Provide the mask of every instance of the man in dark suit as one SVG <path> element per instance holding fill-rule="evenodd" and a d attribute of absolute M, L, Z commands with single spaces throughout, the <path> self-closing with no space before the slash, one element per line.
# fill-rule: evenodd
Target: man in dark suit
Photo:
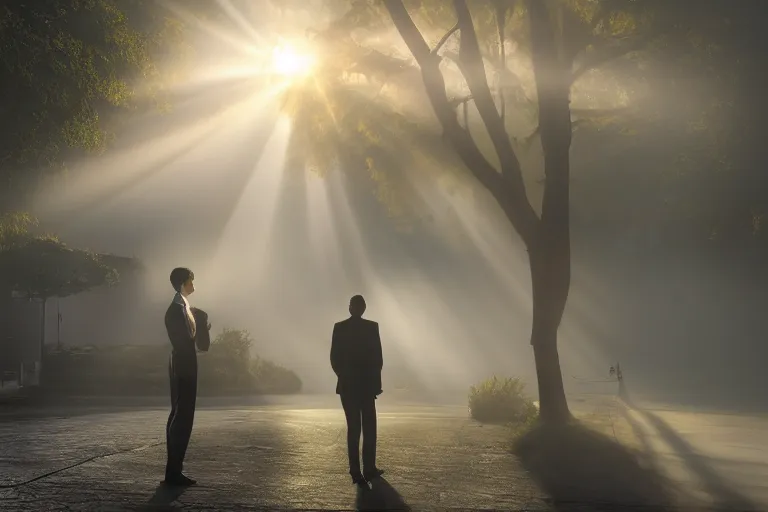
<path fill-rule="evenodd" d="M 347 422 L 347 438 L 350 474 L 354 483 L 362 484 L 384 473 L 376 467 L 376 447 L 377 425 L 375 399 L 382 391 L 381 371 L 383 366 L 382 350 L 378 323 L 361 318 L 367 306 L 364 299 L 360 294 L 351 298 L 349 306 L 350 318 L 335 324 L 332 338 L 331 365 L 338 378 L 336 393 L 340 395 Z M 360 466 L 360 443 L 361 429 L 363 438 L 363 472 Z"/>
<path fill-rule="evenodd" d="M 170 280 L 176 294 L 165 315 L 165 324 L 172 348 L 169 364 L 170 387 L 172 407 L 166 427 L 167 453 L 167 461 L 164 483 L 168 485 L 181 486 L 193 485 L 197 482 L 182 473 L 183 462 L 192 431 L 195 411 L 197 386 L 197 359 L 195 341 L 199 330 L 210 330 L 211 324 L 197 325 L 196 316 L 207 321 L 207 315 L 201 314 L 190 307 L 187 297 L 194 292 L 194 274 L 188 268 L 176 268 L 171 272 Z"/>

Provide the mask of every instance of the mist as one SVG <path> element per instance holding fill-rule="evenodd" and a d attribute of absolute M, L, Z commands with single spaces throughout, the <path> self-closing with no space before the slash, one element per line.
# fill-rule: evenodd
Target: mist
<path fill-rule="evenodd" d="M 172 267 L 187 266 L 194 271 L 197 290 L 190 300 L 210 313 L 214 336 L 224 328 L 247 329 L 255 338 L 255 353 L 298 371 L 308 393 L 331 393 L 334 379 L 328 360 L 333 323 L 345 318 L 349 297 L 360 292 L 368 302 L 366 317 L 380 322 L 384 351 L 385 385 L 439 395 L 463 396 L 470 385 L 495 374 L 521 376 L 535 395 L 536 379 L 530 339 L 531 301 L 528 255 L 511 226 L 486 192 L 467 175 L 461 176 L 459 193 L 433 184 L 426 175 L 411 176 L 409 185 L 428 215 L 398 221 L 376 196 L 376 187 L 365 171 L 337 165 L 324 175 L 296 164 L 289 156 L 293 122 L 279 109 L 280 86 L 252 69 L 243 56 L 252 54 L 251 42 L 238 54 L 242 40 L 201 24 L 193 76 L 175 88 L 170 112 L 153 112 L 115 121 L 117 142 L 107 153 L 72 166 L 68 180 L 38 194 L 31 209 L 45 226 L 72 246 L 139 258 L 144 268 L 135 275 L 125 275 L 118 287 L 48 302 L 46 342 L 70 345 L 167 344 L 162 316 L 173 295 L 168 276 Z M 573 393 L 612 392 L 603 382 L 609 367 L 619 361 L 634 392 L 661 400 L 765 403 L 768 378 L 762 369 L 768 350 L 760 340 L 767 326 L 760 305 L 766 304 L 766 284 L 723 258 L 705 264 L 678 247 L 663 253 L 632 255 L 642 245 L 635 239 L 605 236 L 604 226 L 591 226 L 584 212 L 594 211 L 596 189 L 582 180 L 599 175 L 600 169 L 623 168 L 616 180 L 625 188 L 654 162 L 652 154 L 663 152 L 664 140 L 639 155 L 600 149 L 601 164 L 595 165 L 593 142 L 576 134 L 572 153 L 574 238 L 572 289 L 561 329 L 560 355 L 566 387 Z M 536 196 L 540 156 L 534 148 L 525 158 L 531 195 Z M 409 92 L 400 107 L 427 119 L 431 112 Z M 256 42 L 264 40 L 280 25 L 263 17 Z M 638 190 L 637 202 L 652 201 L 653 190 Z M 654 220 L 644 220 L 645 230 L 654 232 Z M 59 332 L 56 313 L 63 315 Z M 292 25 L 297 34 L 307 27 Z"/>

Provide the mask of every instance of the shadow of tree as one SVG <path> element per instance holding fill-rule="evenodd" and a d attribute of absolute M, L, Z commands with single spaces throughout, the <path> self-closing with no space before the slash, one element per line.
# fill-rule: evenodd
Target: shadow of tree
<path fill-rule="evenodd" d="M 372 487 L 357 486 L 356 506 L 356 510 L 361 511 L 406 511 L 410 512 L 411 508 L 405 501 L 401 495 L 383 478 L 378 478 L 370 482 Z"/>
<path fill-rule="evenodd" d="M 632 408 L 657 431 L 659 435 L 674 451 L 677 456 L 684 462 L 686 466 L 698 479 L 701 483 L 704 491 L 714 500 L 715 507 L 719 509 L 746 511 L 756 511 L 761 508 L 749 499 L 735 490 L 715 471 L 705 462 L 705 457 L 700 454 L 665 421 L 654 413 L 637 408 Z M 627 411 L 625 415 L 637 434 L 643 430 Z"/>
<path fill-rule="evenodd" d="M 672 485 L 659 473 L 642 465 L 634 452 L 613 440 L 574 421 L 566 425 L 558 426 L 539 424 L 516 440 L 514 450 L 525 468 L 540 487 L 551 499 L 555 510 L 573 510 L 575 506 L 588 506 L 588 510 L 617 510 L 616 506 L 660 508 L 673 507 L 675 503 Z"/>

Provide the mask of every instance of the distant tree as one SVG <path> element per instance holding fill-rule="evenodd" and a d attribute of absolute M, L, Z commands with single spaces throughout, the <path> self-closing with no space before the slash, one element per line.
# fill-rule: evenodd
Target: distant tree
<path fill-rule="evenodd" d="M 84 250 L 70 248 L 53 236 L 47 235 L 35 235 L 29 230 L 37 222 L 27 214 L 15 213 L 0 216 L 0 294 L 5 301 L 15 292 L 24 296 L 46 300 L 52 297 L 65 297 L 83 292 L 99 286 L 116 284 L 119 279 L 118 269 L 128 271 L 137 268 L 138 263 L 130 258 L 95 253 Z"/>

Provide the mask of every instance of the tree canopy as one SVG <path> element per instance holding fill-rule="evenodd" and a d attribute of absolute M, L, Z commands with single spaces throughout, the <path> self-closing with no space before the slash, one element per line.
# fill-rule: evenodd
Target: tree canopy
<path fill-rule="evenodd" d="M 316 40 L 334 61 L 311 80 L 301 81 L 289 97 L 300 135 L 296 137 L 318 167 L 364 161 L 369 169 L 382 160 L 389 176 L 411 162 L 401 156 L 425 148 L 411 145 L 421 131 L 419 124 L 407 124 L 421 103 L 431 106 L 425 129 L 440 135 L 466 170 L 489 194 L 517 232 L 529 254 L 533 316 L 531 337 L 538 380 L 542 419 L 565 422 L 569 415 L 558 354 L 558 331 L 569 295 L 571 276 L 571 152 L 575 129 L 604 135 L 590 139 L 594 145 L 617 134 L 636 136 L 643 131 L 677 141 L 677 150 L 690 161 L 703 148 L 710 148 L 699 165 L 714 173 L 729 163 L 723 153 L 734 146 L 718 139 L 723 100 L 716 93 L 692 89 L 691 77 L 725 63 L 717 55 L 718 44 L 733 39 L 734 33 L 723 36 L 710 26 L 721 12 L 705 1 L 702 15 L 656 0 L 496 0 L 485 2 L 414 0 L 355 1 Z M 399 138 L 398 158 L 373 157 Z M 538 162 L 525 153 L 533 140 L 540 151 Z M 390 136 L 391 126 L 400 127 L 400 137 Z M 705 132 L 711 139 L 695 140 L 698 132 Z M 534 184 L 541 184 L 539 198 L 531 177 L 539 174 Z M 688 90 L 676 86 L 688 79 Z M 402 97 L 415 94 L 410 105 Z M 692 148 L 682 148 L 685 139 Z"/>
<path fill-rule="evenodd" d="M 53 170 L 58 170 L 68 159 L 103 150 L 110 138 L 105 122 L 114 112 L 129 109 L 140 99 L 152 98 L 161 82 L 156 62 L 153 58 L 179 41 L 182 25 L 145 0 L 39 0 L 35 2 L 9 0 L 0 5 L 0 82 L 2 89 L 0 104 L 0 183 L 5 194 L 30 190 Z M 139 80 L 145 94 L 137 94 Z"/>
<path fill-rule="evenodd" d="M 612 193 L 579 208 L 586 209 L 611 204 L 611 208 L 584 212 L 585 220 L 599 214 L 603 223 L 622 219 L 613 229 L 619 234 L 638 218 L 655 219 L 660 227 L 683 225 L 687 235 L 705 239 L 726 221 L 730 232 L 742 230 L 750 238 L 765 209 L 763 173 L 755 172 L 754 159 L 747 156 L 756 146 L 755 139 L 744 137 L 737 120 L 758 126 L 744 116 L 754 112 L 753 97 L 743 94 L 756 83 L 755 22 L 761 7 L 750 1 L 738 7 L 715 1 L 703 1 L 694 9 L 671 2 L 615 0 L 571 0 L 556 2 L 562 57 L 573 62 L 571 106 L 577 152 L 581 141 L 597 156 L 624 151 L 627 155 L 643 150 L 648 156 L 643 187 L 651 187 L 652 200 L 638 203 L 637 187 L 621 188 L 616 180 L 628 179 L 626 172 L 594 176 L 590 189 L 610 187 Z M 310 81 L 296 83 L 287 97 L 286 108 L 295 118 L 295 148 L 318 170 L 337 164 L 340 148 L 357 156 L 356 168 L 365 169 L 382 184 L 379 194 L 399 212 L 417 209 L 407 180 L 397 178 L 405 172 L 424 173 L 424 158 L 438 161 L 437 167 L 456 169 L 440 144 L 440 128 L 417 107 L 426 103 L 417 66 L 396 40 L 380 1 L 333 2 L 337 19 L 314 36 L 320 53 L 331 56 Z M 505 124 L 517 151 L 525 157 L 535 151 L 538 139 L 536 94 L 531 73 L 529 36 L 524 1 L 469 2 L 482 54 L 498 108 L 504 112 Z M 450 2 L 416 1 L 405 4 L 428 40 L 440 50 L 456 114 L 468 125 L 484 155 L 492 154 L 491 143 L 479 122 L 480 117 L 465 84 L 458 83 L 456 19 Z M 524 165 L 525 184 L 534 194 L 541 179 L 539 168 Z M 724 187 L 735 189 L 748 205 L 734 210 L 734 200 L 720 193 Z M 680 237 L 680 230 L 664 227 L 667 236 Z M 579 184 L 591 179 L 581 175 L 573 177 Z M 506 44 L 499 45 L 499 28 Z M 637 167 L 636 161 L 622 167 Z"/>
<path fill-rule="evenodd" d="M 26 214 L 16 214 L 0 215 L 0 293 L 16 292 L 24 296 L 37 298 L 64 297 L 80 293 L 104 285 L 111 286 L 118 282 L 121 271 L 128 275 L 138 270 L 140 264 L 134 259 L 106 254 L 98 254 L 86 250 L 70 248 L 53 236 L 49 235 L 35 235 L 30 230 L 37 222 Z"/>

